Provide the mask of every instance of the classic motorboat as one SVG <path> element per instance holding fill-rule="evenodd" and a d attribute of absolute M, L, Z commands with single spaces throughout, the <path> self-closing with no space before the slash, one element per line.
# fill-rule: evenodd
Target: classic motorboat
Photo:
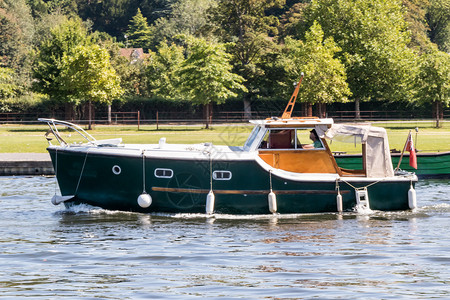
<path fill-rule="evenodd" d="M 298 84 L 282 116 L 250 122 L 255 126 L 243 146 L 214 145 L 208 142 L 199 144 L 170 144 L 163 138 L 156 144 L 124 144 L 121 139 L 97 140 L 79 126 L 68 122 L 51 119 L 38 119 L 49 124 L 50 129 L 46 135 L 49 145 L 47 149 L 50 155 L 61 194 L 51 198 L 54 204 L 64 203 L 67 207 L 78 204 L 87 204 L 107 209 L 139 212 L 190 213 L 257 214 L 278 213 L 282 214 L 299 213 L 318 213 L 352 211 L 359 208 L 386 211 L 414 209 L 417 205 L 414 187 L 418 177 L 412 172 L 393 172 L 386 130 L 380 127 L 336 124 L 330 119 L 291 117 L 299 86 Z M 362 166 L 358 169 L 346 169 L 339 167 L 326 141 L 334 139 L 360 143 L 362 150 Z M 61 125 L 79 133 L 86 140 L 81 143 L 69 143 L 61 130 Z M 312 146 L 308 137 L 313 134 L 319 138 Z M 53 138 L 50 133 L 57 139 L 58 145 L 52 145 Z"/>

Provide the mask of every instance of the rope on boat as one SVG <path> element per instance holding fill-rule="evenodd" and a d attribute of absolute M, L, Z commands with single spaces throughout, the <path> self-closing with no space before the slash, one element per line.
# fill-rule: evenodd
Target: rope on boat
<path fill-rule="evenodd" d="M 205 211 L 207 215 L 208 214 L 212 214 L 214 211 L 215 200 L 215 196 L 213 192 L 213 181 L 212 165 L 212 161 L 211 152 L 207 152 L 209 153 L 209 159 L 210 179 L 210 190 L 208 194 L 207 194 Z"/>
<path fill-rule="evenodd" d="M 146 192 L 145 174 L 145 150 L 146 149 L 142 150 L 142 159 L 143 175 L 143 194 L 147 193 Z"/>
<path fill-rule="evenodd" d="M 145 149 L 143 149 L 141 155 L 142 153 L 142 171 L 143 177 L 142 175 L 143 181 L 143 193 L 138 196 L 137 201 L 138 205 L 142 208 L 148 208 L 152 203 L 152 198 L 146 191 L 146 186 L 145 167 Z"/>
<path fill-rule="evenodd" d="M 336 183 L 338 183 L 339 179 L 340 180 L 345 183 L 351 187 L 356 190 L 362 190 L 366 189 L 371 186 L 376 184 L 385 180 L 386 179 L 382 179 L 375 182 L 373 182 L 365 186 L 361 187 L 356 187 L 350 183 L 345 180 L 341 178 L 336 179 Z"/>
<path fill-rule="evenodd" d="M 385 180 L 386 179 L 381 179 L 377 181 L 371 183 L 367 185 L 361 187 L 357 187 L 353 185 L 347 181 L 341 178 L 337 178 L 336 181 L 336 188 L 338 192 L 337 199 L 336 197 L 337 204 L 337 208 L 338 212 L 342 212 L 343 208 L 342 199 L 342 195 L 340 194 L 339 183 L 338 185 L 339 180 L 340 180 L 348 185 L 354 189 L 355 191 L 357 207 L 361 207 L 364 209 L 370 209 L 370 205 L 369 200 L 367 189 L 369 187 Z"/>
<path fill-rule="evenodd" d="M 57 193 L 57 178 L 58 162 L 58 150 L 56 147 L 55 156 L 55 185 L 54 183 L 55 187 L 55 193 L 54 195 L 58 194 Z"/>
<path fill-rule="evenodd" d="M 212 172 L 212 163 L 211 152 L 207 152 L 209 153 L 209 159 L 210 175 L 210 189 L 212 192 L 212 175 L 213 177 Z"/>
<path fill-rule="evenodd" d="M 88 154 L 90 150 L 90 148 L 87 149 L 87 150 L 83 164 L 80 175 L 77 185 L 74 195 L 76 195 L 80 184 L 81 180 L 84 170 Z"/>

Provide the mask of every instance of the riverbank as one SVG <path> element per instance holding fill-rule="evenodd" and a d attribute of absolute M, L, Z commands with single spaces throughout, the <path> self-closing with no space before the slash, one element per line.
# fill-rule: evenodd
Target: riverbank
<path fill-rule="evenodd" d="M 53 175 L 54 171 L 49 154 L 47 153 L 0 153 L 0 176 L 32 175 Z"/>

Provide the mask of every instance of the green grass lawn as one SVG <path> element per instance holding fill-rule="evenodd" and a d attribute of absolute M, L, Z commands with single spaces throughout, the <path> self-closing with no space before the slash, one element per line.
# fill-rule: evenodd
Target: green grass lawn
<path fill-rule="evenodd" d="M 139 132 L 136 126 L 110 126 L 98 125 L 88 132 L 98 140 L 121 137 L 124 143 L 158 143 L 160 138 L 165 137 L 167 143 L 192 143 L 211 142 L 217 145 L 229 145 L 236 146 L 243 145 L 252 128 L 252 124 L 246 125 L 229 124 L 231 125 L 214 125 L 212 129 L 205 129 L 200 125 L 192 126 L 188 125 L 170 126 L 160 126 L 158 131 L 154 125 L 141 125 Z M 414 141 L 416 141 L 416 133 L 414 129 L 418 128 L 416 148 L 423 152 L 450 151 L 450 122 L 443 122 L 442 128 L 436 129 L 432 121 L 424 122 L 420 121 L 394 122 L 371 123 L 375 126 L 380 126 L 387 129 L 391 149 L 402 150 L 409 131 L 412 130 Z M 41 153 L 46 152 L 47 142 L 44 135 L 48 129 L 47 125 L 0 125 L 0 153 Z M 347 144 L 334 142 L 329 147 L 334 151 L 344 151 L 350 153 L 356 153 L 360 151 L 360 145 Z M 60 134 L 70 143 L 82 140 L 73 138 L 79 135 L 64 129 Z"/>

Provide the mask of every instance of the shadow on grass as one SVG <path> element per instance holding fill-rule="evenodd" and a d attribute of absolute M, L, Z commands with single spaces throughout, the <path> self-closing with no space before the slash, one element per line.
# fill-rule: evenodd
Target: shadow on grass
<path fill-rule="evenodd" d="M 147 129 L 142 129 L 136 130 L 138 129 L 130 130 L 127 131 L 143 132 L 186 132 L 205 131 L 211 131 L 211 129 L 199 128 L 166 128 L 168 129 L 163 128 L 155 129 L 157 128 Z"/>
<path fill-rule="evenodd" d="M 47 129 L 8 129 L 4 131 L 11 132 L 42 132 L 44 134 L 46 133 Z"/>
<path fill-rule="evenodd" d="M 411 130 L 414 132 L 415 132 L 415 128 L 418 127 L 420 133 L 420 130 L 431 129 L 442 129 L 440 128 L 436 128 L 435 126 L 431 126 L 431 125 L 429 126 L 379 126 L 386 129 L 393 130 Z M 375 126 L 377 126 L 376 124 Z"/>
<path fill-rule="evenodd" d="M 42 129 L 36 128 L 27 128 L 29 129 L 23 128 L 7 129 L 4 131 L 11 132 L 41 132 L 44 134 L 48 131 L 48 127 L 46 128 L 40 128 Z M 69 129 L 65 128 L 63 129 L 58 129 L 59 132 L 74 132 L 74 130 Z"/>
<path fill-rule="evenodd" d="M 87 133 L 101 134 L 113 132 L 137 132 L 135 133 L 144 132 L 185 132 L 208 131 L 213 131 L 217 129 L 212 128 L 208 129 L 202 128 L 158 128 L 160 129 L 152 128 L 142 128 L 138 130 L 136 128 L 130 129 L 132 128 L 119 128 L 115 129 L 111 127 L 112 128 L 104 128 L 97 130 L 96 129 L 90 130 L 85 129 Z M 20 133 L 20 132 L 24 133 L 29 132 L 41 132 L 44 134 L 47 132 L 48 128 L 40 128 L 42 129 L 36 128 L 15 128 L 13 129 L 5 129 L 6 132 L 15 132 Z M 57 130 L 60 132 L 74 132 L 76 131 L 66 128 L 62 128 Z"/>

